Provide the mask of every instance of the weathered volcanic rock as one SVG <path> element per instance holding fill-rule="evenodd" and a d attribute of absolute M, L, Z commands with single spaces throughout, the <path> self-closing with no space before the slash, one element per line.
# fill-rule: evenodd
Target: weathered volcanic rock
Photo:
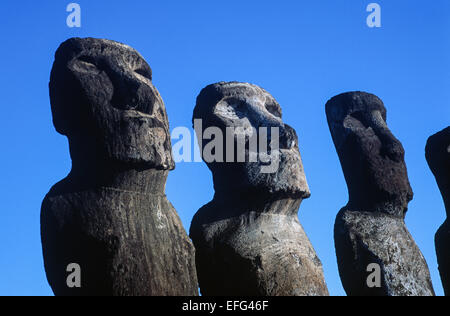
<path fill-rule="evenodd" d="M 214 199 L 198 211 L 193 220 L 190 231 L 196 250 L 197 271 L 202 294 L 208 296 L 220 295 L 273 296 L 329 295 L 323 276 L 322 266 L 298 219 L 297 213 L 302 200 L 310 196 L 299 151 L 297 135 L 294 130 L 282 121 L 280 106 L 268 92 L 254 85 L 234 82 L 226 83 L 222 82 L 208 86 L 199 94 L 194 112 L 194 124 L 203 152 L 203 158 L 212 172 L 215 190 Z M 225 148 L 220 145 L 210 152 L 218 156 L 209 157 L 208 132 L 212 128 L 223 135 Z M 251 146 L 254 140 L 265 142 L 267 138 L 269 151 L 261 146 L 257 148 Z M 197 120 L 201 120 L 202 125 L 199 129 Z M 259 127 L 267 127 L 267 132 Z"/>
<path fill-rule="evenodd" d="M 68 137 L 73 168 L 67 177 L 52 188 L 43 201 L 41 213 L 41 232 L 45 267 L 49 283 L 56 295 L 198 295 L 194 257 L 194 249 L 173 207 L 165 196 L 165 185 L 169 170 L 175 168 L 172 156 L 168 121 L 163 101 L 152 83 L 151 69 L 140 54 L 130 47 L 113 41 L 88 38 L 73 38 L 63 43 L 56 53 L 49 86 L 54 125 L 58 132 Z M 69 288 L 66 283 L 68 275 L 67 266 L 72 263 L 78 264 L 81 269 L 81 288 Z"/>
<path fill-rule="evenodd" d="M 348 295 L 428 296 L 434 294 L 427 263 L 406 227 L 404 220 L 409 202 L 413 197 L 404 160 L 404 150 L 401 144 L 388 129 L 386 122 L 386 110 L 381 100 L 376 96 L 361 92 L 352 92 L 333 97 L 326 105 L 326 112 L 331 133 L 339 156 L 349 192 L 349 202 L 337 215 L 334 234 L 336 251 L 341 280 Z M 371 273 L 367 271 L 370 264 L 378 264 L 381 269 L 381 287 L 369 288 L 368 279 Z"/>
<path fill-rule="evenodd" d="M 429 165 L 435 177 L 444 200 L 444 202 L 447 214 L 447 218 L 436 234 L 435 239 L 436 249 L 440 273 L 446 296 L 450 296 L 450 225 L 449 221 L 450 207 L 450 127 L 447 127 L 446 129 L 430 137 L 427 143 L 426 150 L 426 157 Z"/>

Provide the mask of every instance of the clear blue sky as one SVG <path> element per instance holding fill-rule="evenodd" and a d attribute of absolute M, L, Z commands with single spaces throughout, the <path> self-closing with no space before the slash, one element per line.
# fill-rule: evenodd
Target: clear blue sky
<path fill-rule="evenodd" d="M 424 150 L 427 138 L 450 124 L 450 4 L 449 0 L 419 1 L 313 0 L 271 1 L 259 0 L 123 1 L 77 0 L 82 9 L 82 28 L 72 29 L 66 26 L 66 5 L 72 1 L 10 1 L 0 3 L 0 32 L 0 81 L 3 118 L 0 127 L 0 172 L 1 209 L 0 214 L 0 295 L 52 295 L 44 274 L 40 242 L 39 219 L 41 201 L 52 185 L 66 176 L 71 166 L 66 138 L 56 133 L 52 124 L 47 85 L 55 51 L 61 42 L 72 36 L 108 38 L 131 45 L 143 55 L 153 69 L 154 81 L 166 104 L 171 127 L 190 126 L 196 96 L 204 86 L 213 82 L 236 80 L 257 84 L 268 90 L 282 105 L 285 121 L 298 131 L 305 170 L 313 196 L 300 207 L 300 219 L 324 266 L 326 279 L 331 295 L 345 295 L 338 274 L 334 250 L 333 228 L 336 212 L 347 203 L 347 189 L 326 121 L 324 105 L 330 97 L 345 91 L 362 90 L 376 94 L 384 101 L 388 110 L 388 125 L 405 147 L 410 179 L 415 195 L 407 216 L 407 225 L 428 262 L 437 294 L 443 294 L 434 251 L 434 234 L 445 218 L 445 210 L 434 179 L 426 164 Z M 180 163 L 170 176 L 167 185 L 167 193 L 187 229 L 195 212 L 213 197 L 212 176 L 203 163 Z M 366 6 L 371 2 L 378 2 L 382 9 L 382 28 L 372 30 L 366 26 Z"/>

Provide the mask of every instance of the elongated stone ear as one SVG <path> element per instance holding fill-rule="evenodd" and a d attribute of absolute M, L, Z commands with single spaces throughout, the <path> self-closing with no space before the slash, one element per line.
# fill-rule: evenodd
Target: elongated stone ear
<path fill-rule="evenodd" d="M 221 82 L 207 87 L 198 96 L 193 119 L 202 121 L 202 130 L 196 132 L 202 134 L 209 128 L 215 128 L 225 136 L 229 137 L 237 152 L 234 157 L 241 155 L 247 160 L 215 162 L 204 159 L 213 174 L 215 193 L 214 199 L 197 212 L 191 224 L 190 235 L 196 248 L 196 263 L 202 295 L 257 296 L 329 295 L 323 276 L 322 265 L 298 220 L 298 210 L 302 200 L 308 198 L 310 194 L 300 155 L 298 137 L 294 129 L 283 122 L 280 104 L 265 90 L 249 83 Z M 278 159 L 272 172 L 263 172 L 268 160 L 262 160 L 275 153 Z M 254 137 L 258 142 L 262 139 L 270 143 L 251 148 Z M 242 138 L 244 146 L 238 146 Z M 255 162 L 248 159 L 256 157 Z M 222 144 L 231 143 L 223 140 Z M 271 149 L 267 152 L 262 147 Z"/>
<path fill-rule="evenodd" d="M 336 253 L 341 280 L 348 295 L 356 296 L 375 295 L 403 296 L 408 295 L 434 295 L 433 289 L 427 263 L 406 227 L 404 220 L 409 203 L 413 196 L 406 169 L 403 146 L 390 131 L 386 122 L 386 110 L 382 101 L 374 95 L 363 92 L 349 92 L 334 97 L 326 103 L 326 112 L 330 130 L 342 167 L 349 191 L 349 202 L 337 215 L 334 230 Z M 368 277 L 375 266 L 375 277 L 380 282 L 369 282 Z"/>
<path fill-rule="evenodd" d="M 450 225 L 449 221 L 450 207 L 450 127 L 447 128 L 429 138 L 426 147 L 426 158 L 430 168 L 434 175 L 443 198 L 447 216 L 446 220 L 436 233 L 435 240 L 436 251 L 438 260 L 440 274 L 446 296 L 450 296 Z"/>

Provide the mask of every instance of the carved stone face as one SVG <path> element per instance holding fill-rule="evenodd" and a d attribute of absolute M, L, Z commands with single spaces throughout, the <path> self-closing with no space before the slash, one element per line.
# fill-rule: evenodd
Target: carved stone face
<path fill-rule="evenodd" d="M 194 120 L 202 119 L 202 132 L 211 127 L 215 127 L 221 130 L 225 138 L 230 137 L 235 149 L 233 162 L 227 161 L 226 157 L 229 152 L 224 139 L 223 151 L 224 153 L 223 162 L 206 162 L 213 173 L 216 192 L 221 191 L 234 191 L 243 192 L 256 191 L 264 193 L 284 194 L 293 197 L 306 198 L 311 195 L 307 184 L 299 151 L 298 140 L 295 130 L 282 121 L 281 108 L 275 99 L 266 91 L 257 86 L 246 83 L 232 82 L 228 83 L 222 82 L 207 87 L 199 94 L 194 112 Z M 243 139 L 245 142 L 245 157 L 244 162 L 238 158 L 240 145 Z M 249 144 L 253 141 L 266 143 L 267 147 L 253 147 Z M 232 128 L 233 132 L 227 134 L 227 128 Z M 203 140 L 203 149 L 208 141 Z M 266 128 L 267 134 L 259 128 Z M 278 146 L 275 144 L 278 138 Z"/>
<path fill-rule="evenodd" d="M 342 166 L 349 190 L 349 205 L 363 209 L 360 210 L 385 212 L 395 215 L 402 215 L 406 212 L 408 203 L 414 197 L 408 178 L 406 166 L 404 160 L 404 150 L 402 145 L 389 130 L 386 123 L 386 110 L 381 100 L 374 95 L 361 92 L 351 92 L 334 97 L 327 103 L 326 109 L 329 126 Z"/>
<path fill-rule="evenodd" d="M 117 161 L 123 163 L 134 164 L 161 169 L 170 169 L 175 166 L 172 159 L 169 126 L 164 104 L 157 90 L 152 83 L 152 71 L 141 55 L 131 47 L 109 40 L 86 38 L 73 38 L 63 43 L 57 51 L 49 85 L 54 125 L 59 133 L 68 136 L 72 146 L 91 148 L 95 148 L 96 159 Z"/>

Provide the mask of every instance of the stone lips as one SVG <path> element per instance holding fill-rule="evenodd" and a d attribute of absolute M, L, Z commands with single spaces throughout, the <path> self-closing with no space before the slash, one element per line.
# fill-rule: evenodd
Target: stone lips
<path fill-rule="evenodd" d="M 349 193 L 349 202 L 337 215 L 334 231 L 335 244 L 339 270 L 343 285 L 348 295 L 355 296 L 359 295 L 420 296 L 435 295 L 426 261 L 407 229 L 404 221 L 409 201 L 414 197 L 410 186 L 404 161 L 404 148 L 388 129 L 386 122 L 386 110 L 381 100 L 374 95 L 362 92 L 349 92 L 332 98 L 326 105 L 327 118 L 335 146 L 341 162 Z M 381 288 L 369 288 L 367 284 L 367 266 L 375 263 L 381 267 Z"/>
<path fill-rule="evenodd" d="M 193 246 L 188 237 L 175 210 L 164 194 L 168 171 L 173 168 L 168 120 L 162 99 L 151 81 L 151 68 L 135 50 L 125 45 L 108 40 L 74 38 L 63 43 L 57 51 L 49 85 L 54 125 L 58 131 L 68 137 L 72 162 L 72 169 L 69 175 L 53 187 L 43 201 L 41 212 L 41 231 L 44 261 L 48 281 L 56 295 L 131 295 L 135 296 L 158 295 L 198 295 L 198 284 L 196 276 Z M 66 281 L 68 275 L 66 268 L 72 262 L 81 266 L 81 288 L 68 288 Z"/>
<path fill-rule="evenodd" d="M 276 173 L 261 177 L 258 163 L 208 163 L 213 175 L 215 191 L 214 199 L 197 212 L 191 224 L 190 235 L 196 248 L 196 264 L 202 294 L 208 296 L 238 295 L 251 296 L 274 296 L 329 295 L 323 276 L 322 265 L 298 220 L 297 212 L 302 200 L 310 196 L 299 153 L 297 136 L 294 130 L 282 122 L 280 106 L 268 92 L 254 85 L 234 82 L 228 83 L 222 82 L 206 87 L 199 95 L 194 113 L 194 119 L 203 119 L 203 129 L 215 126 L 223 130 L 227 127 L 242 127 L 246 131 L 250 131 L 252 127 L 277 127 L 281 128 L 280 139 L 281 162 Z"/>
<path fill-rule="evenodd" d="M 437 232 L 435 238 L 435 244 L 440 273 L 445 293 L 448 297 L 450 293 L 450 226 L 448 217 L 450 212 L 450 127 L 448 127 L 429 138 L 426 147 L 426 159 L 435 177 L 444 201 L 445 209 L 446 207 L 447 218 Z"/>

